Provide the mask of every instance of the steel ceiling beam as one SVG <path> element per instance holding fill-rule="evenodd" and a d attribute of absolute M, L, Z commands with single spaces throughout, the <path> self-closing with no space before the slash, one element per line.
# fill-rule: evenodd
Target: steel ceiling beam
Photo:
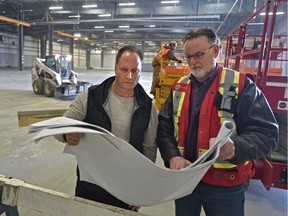
<path fill-rule="evenodd" d="M 200 16 L 181 16 L 153 17 L 146 17 L 120 18 L 100 19 L 89 19 L 83 20 L 79 19 L 75 20 L 63 20 L 55 21 L 57 20 L 51 21 L 31 22 L 32 25 L 47 25 L 51 24 L 55 25 L 66 24 L 77 24 L 81 23 L 98 22 L 117 22 L 121 21 L 138 22 L 143 21 L 148 22 L 181 22 L 188 23 L 193 22 L 193 23 L 197 22 L 208 23 L 215 22 L 217 21 L 205 20 L 198 20 L 199 19 L 220 19 L 220 15 L 206 15 L 208 16 L 202 15 L 203 16 L 198 15 Z M 189 20 L 192 19 L 197 19 L 198 21 L 194 20 Z M 182 21 L 179 21 L 179 19 L 182 19 Z M 217 22 L 222 22 L 220 21 L 219 21 Z"/>
<path fill-rule="evenodd" d="M 16 24 L 16 25 L 20 25 L 28 27 L 32 26 L 31 25 L 30 23 L 25 22 L 10 18 L 4 16 L 0 16 L 0 20 Z"/>

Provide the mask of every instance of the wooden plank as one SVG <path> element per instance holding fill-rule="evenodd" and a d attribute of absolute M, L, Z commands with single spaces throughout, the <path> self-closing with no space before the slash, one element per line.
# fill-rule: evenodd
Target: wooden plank
<path fill-rule="evenodd" d="M 130 211 L 96 202 L 59 192 L 28 184 L 16 179 L 9 179 L 4 176 L 0 176 L 0 187 L 3 187 L 2 197 L 2 201 L 0 203 L 10 206 L 14 206 L 23 207 L 31 210 L 35 210 L 42 213 L 51 215 L 72 216 L 86 215 L 107 216 L 147 216 L 147 215 L 140 213 Z"/>
<path fill-rule="evenodd" d="M 19 127 L 23 127 L 28 126 L 31 124 L 46 120 L 52 118 L 63 116 L 63 115 L 66 110 L 67 109 L 59 109 L 57 110 L 44 110 L 26 111 L 18 111 L 17 113 L 18 117 L 18 121 Z"/>

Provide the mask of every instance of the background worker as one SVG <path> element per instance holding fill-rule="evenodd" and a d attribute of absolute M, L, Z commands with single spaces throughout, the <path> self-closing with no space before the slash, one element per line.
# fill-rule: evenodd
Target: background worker
<path fill-rule="evenodd" d="M 146 93 L 142 86 L 138 82 L 141 74 L 143 61 L 143 54 L 137 47 L 130 45 L 121 48 L 117 53 L 115 67 L 115 76 L 109 78 L 98 85 L 92 86 L 87 90 L 78 95 L 64 114 L 65 117 L 71 118 L 100 126 L 110 131 L 116 136 L 130 143 L 136 149 L 152 161 L 155 162 L 157 149 L 155 141 L 158 121 L 157 116 L 157 111 L 151 99 Z M 80 181 L 80 175 L 78 167 L 77 170 L 76 196 L 115 206 L 136 211 L 138 211 L 139 207 L 129 205 L 116 198 L 99 186 L 85 181 Z M 62 136 L 56 137 L 59 141 L 66 142 L 70 145 L 77 145 L 84 134 L 76 133 L 73 133 Z"/>
<path fill-rule="evenodd" d="M 165 49 L 159 49 L 155 55 L 152 62 L 153 71 L 153 75 L 151 89 L 150 94 L 152 94 L 155 98 L 155 93 L 156 89 L 159 85 L 160 79 L 161 65 L 161 61 L 162 63 L 169 60 L 178 61 L 176 62 L 181 63 L 183 62 L 176 57 L 175 56 L 173 51 L 174 51 L 177 45 L 177 43 L 176 42 L 172 42 L 168 44 L 166 44 L 163 48 Z"/>
<path fill-rule="evenodd" d="M 200 157 L 203 152 L 214 144 L 222 122 L 227 119 L 235 122 L 236 128 L 235 135 L 231 136 L 221 148 L 217 162 L 212 165 L 191 194 L 179 199 L 175 200 L 176 216 L 200 216 L 202 206 L 207 216 L 243 216 L 245 199 L 243 183 L 253 176 L 254 172 L 253 160 L 264 157 L 277 149 L 278 139 L 278 125 L 264 95 L 246 73 L 241 73 L 218 65 L 216 61 L 219 51 L 219 41 L 214 31 L 208 28 L 203 28 L 196 30 L 192 30 L 184 36 L 184 57 L 190 68 L 191 74 L 183 77 L 174 83 L 171 92 L 159 113 L 159 122 L 156 141 L 166 166 L 173 170 L 179 170 L 184 168 Z"/>

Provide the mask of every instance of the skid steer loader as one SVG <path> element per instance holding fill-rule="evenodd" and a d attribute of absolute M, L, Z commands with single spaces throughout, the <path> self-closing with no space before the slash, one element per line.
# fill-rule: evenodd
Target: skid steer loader
<path fill-rule="evenodd" d="M 58 55 L 48 55 L 45 59 L 35 58 L 33 67 L 31 72 L 32 78 L 32 85 L 34 93 L 38 95 L 44 94 L 48 97 L 52 97 L 54 96 L 57 98 L 64 96 L 70 96 L 75 95 L 83 91 L 88 88 L 91 84 L 85 81 L 79 81 L 78 77 L 78 73 L 76 73 L 71 69 L 71 65 L 72 55 L 62 55 L 56 54 Z"/>

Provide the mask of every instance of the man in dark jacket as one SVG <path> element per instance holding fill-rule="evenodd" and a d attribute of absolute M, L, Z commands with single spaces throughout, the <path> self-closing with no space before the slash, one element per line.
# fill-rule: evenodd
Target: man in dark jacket
<path fill-rule="evenodd" d="M 264 95 L 251 79 L 243 73 L 219 66 L 216 62 L 219 52 L 219 41 L 214 31 L 207 28 L 190 31 L 184 38 L 184 57 L 190 68 L 191 74 L 176 81 L 169 96 L 159 114 L 159 122 L 156 141 L 166 166 L 173 170 L 181 170 L 193 162 L 215 143 L 215 138 L 224 120 L 234 121 L 236 126 L 235 134 L 221 147 L 217 163 L 212 165 L 193 192 L 189 195 L 175 201 L 177 216 L 200 216 L 201 208 L 205 211 L 206 216 L 244 216 L 244 192 L 243 183 L 253 176 L 254 172 L 253 160 L 266 156 L 277 149 L 278 137 L 278 125 Z"/>
<path fill-rule="evenodd" d="M 86 91 L 77 96 L 63 116 L 101 126 L 110 131 L 116 136 L 130 143 L 136 149 L 152 161 L 155 162 L 157 149 L 155 140 L 158 121 L 157 116 L 157 111 L 151 99 L 146 93 L 142 87 L 138 82 L 141 74 L 143 58 L 142 52 L 135 46 L 128 45 L 120 49 L 116 57 L 115 72 L 115 76 L 111 77 L 107 79 L 99 85 L 92 86 Z M 76 191 L 75 195 L 81 197 L 103 203 L 135 211 L 139 210 L 139 206 L 130 206 L 113 196 L 109 193 L 99 186 L 80 180 L 80 175 L 78 167 L 77 169 L 77 176 Z M 62 136 L 56 137 L 59 141 L 66 142 L 70 145 L 78 145 L 83 135 L 78 133 L 66 134 L 63 138 Z"/>

